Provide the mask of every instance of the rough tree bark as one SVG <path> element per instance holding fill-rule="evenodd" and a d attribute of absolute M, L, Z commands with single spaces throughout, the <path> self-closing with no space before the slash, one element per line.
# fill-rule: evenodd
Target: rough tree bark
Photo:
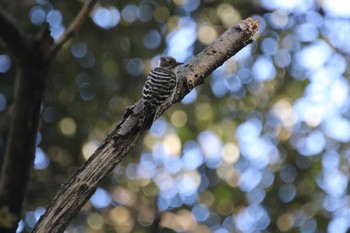
<path fill-rule="evenodd" d="M 103 179 L 126 155 L 136 144 L 145 131 L 141 126 L 141 120 L 143 117 L 143 101 L 140 100 L 127 108 L 119 123 L 106 138 L 100 146 L 86 162 L 61 186 L 56 196 L 46 209 L 46 211 L 41 217 L 34 228 L 33 233 L 59 233 L 64 231 L 70 222 L 76 215 L 82 206 L 87 202 Z M 202 84 L 207 76 L 214 70 L 235 54 L 240 50 L 253 41 L 253 35 L 257 32 L 259 23 L 255 20 L 249 18 L 243 21 L 240 21 L 237 25 L 230 28 L 215 41 L 190 61 L 178 70 L 179 79 L 179 83 L 173 103 L 170 103 L 161 110 L 158 116 L 173 104 L 182 100 L 185 95 L 198 85 Z"/>
<path fill-rule="evenodd" d="M 51 38 L 47 24 L 37 36 L 30 36 L 24 33 L 4 10 L 0 8 L 0 37 L 4 42 L 14 57 L 16 62 L 16 77 L 14 91 L 14 99 L 9 116 L 10 121 L 4 155 L 1 165 L 0 188 L 0 232 L 5 233 L 15 233 L 21 215 L 22 205 L 26 194 L 35 155 L 35 144 L 38 127 L 40 110 L 45 84 L 49 69 L 50 62 L 57 52 L 62 46 L 74 33 L 79 27 L 90 11 L 97 0 L 88 0 L 68 29 L 55 44 Z"/>

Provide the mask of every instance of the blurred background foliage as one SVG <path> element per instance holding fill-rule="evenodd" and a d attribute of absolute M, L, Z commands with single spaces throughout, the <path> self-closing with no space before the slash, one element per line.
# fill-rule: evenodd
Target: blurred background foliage
<path fill-rule="evenodd" d="M 141 98 L 141 90 L 147 74 L 162 54 L 169 54 L 185 62 L 217 38 L 220 34 L 239 20 L 250 16 L 260 20 L 260 29 L 255 41 L 215 71 L 202 86 L 195 88 L 180 104 L 176 104 L 162 116 L 134 149 L 103 183 L 67 229 L 69 233 L 128 232 L 194 232 L 198 233 L 261 232 L 347 232 L 350 225 L 350 197 L 348 192 L 350 152 L 349 69 L 350 4 L 346 1 L 336 0 L 315 1 L 311 0 L 212 0 L 104 1 L 99 2 L 79 33 L 61 49 L 52 65 L 41 114 L 33 176 L 22 219 L 19 224 L 18 232 L 30 231 L 63 182 L 89 157 L 122 115 L 126 107 Z M 60 1 L 38 0 L 13 1 L 3 0 L 2 5 L 26 32 L 35 34 L 44 22 L 49 22 L 53 39 L 59 37 L 81 8 L 83 1 Z M 2 115 L 12 104 L 15 65 L 10 53 L 1 41 L 0 48 L 0 111 Z M 5 134 L 1 131 L 0 146 L 3 151 Z"/>

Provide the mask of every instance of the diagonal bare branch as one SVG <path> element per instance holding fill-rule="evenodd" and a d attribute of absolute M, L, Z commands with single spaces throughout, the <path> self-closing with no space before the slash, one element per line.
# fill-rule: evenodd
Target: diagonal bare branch
<path fill-rule="evenodd" d="M 48 58 L 53 58 L 60 49 L 69 39 L 73 37 L 76 32 L 78 31 L 85 20 L 90 13 L 93 8 L 98 0 L 87 0 L 77 15 L 68 27 L 67 29 L 52 47 L 49 53 Z"/>
<path fill-rule="evenodd" d="M 145 131 L 142 127 L 143 111 L 143 101 L 141 99 L 127 109 L 119 123 L 107 137 L 102 144 L 94 153 L 60 188 L 55 198 L 49 205 L 34 228 L 33 233 L 59 233 L 63 232 L 69 223 L 76 215 L 80 209 L 90 198 L 100 183 L 126 155 L 135 145 L 141 137 Z M 179 73 L 181 77 L 180 84 L 178 88 L 175 102 L 179 101 L 194 87 L 204 82 L 204 79 L 214 70 L 248 44 L 252 42 L 253 35 L 257 32 L 259 23 L 255 20 L 249 18 L 230 28 L 215 41 L 184 66 L 180 68 Z M 172 105 L 171 104 L 162 110 L 164 111 Z"/>

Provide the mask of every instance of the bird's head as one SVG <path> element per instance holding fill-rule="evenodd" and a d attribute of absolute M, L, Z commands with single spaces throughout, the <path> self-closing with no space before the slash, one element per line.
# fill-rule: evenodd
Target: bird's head
<path fill-rule="evenodd" d="M 163 56 L 165 57 L 161 57 L 158 63 L 158 67 L 160 67 L 171 70 L 175 73 L 179 65 L 183 64 L 184 63 L 177 62 L 176 59 L 170 56 Z"/>

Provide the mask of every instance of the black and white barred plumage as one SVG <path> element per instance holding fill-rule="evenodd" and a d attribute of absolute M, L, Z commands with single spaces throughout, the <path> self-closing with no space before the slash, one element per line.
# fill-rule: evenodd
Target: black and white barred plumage
<path fill-rule="evenodd" d="M 148 129 L 152 124 L 156 113 L 159 107 L 166 103 L 167 101 L 171 101 L 174 95 L 176 89 L 177 81 L 176 71 L 178 67 L 181 63 L 177 62 L 174 57 L 161 57 L 158 63 L 158 66 L 151 71 L 148 76 L 143 89 L 144 111 L 143 127 Z"/>

